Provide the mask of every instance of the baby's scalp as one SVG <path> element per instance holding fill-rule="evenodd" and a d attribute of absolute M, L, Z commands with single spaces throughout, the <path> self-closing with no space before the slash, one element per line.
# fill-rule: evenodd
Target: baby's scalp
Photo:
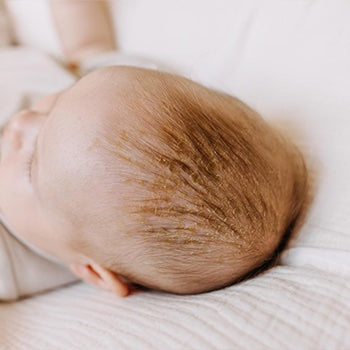
<path fill-rule="evenodd" d="M 271 127 L 254 111 L 241 101 L 231 96 L 205 87 L 177 75 L 131 67 L 110 67 L 98 73 L 107 75 L 108 79 L 123 75 L 124 79 L 115 98 L 115 113 L 123 114 L 128 123 L 121 123 L 112 118 L 95 140 L 95 146 L 104 153 L 107 168 L 114 169 L 113 181 L 118 189 L 108 202 L 116 200 L 115 213 L 101 231 L 84 237 L 85 241 L 77 240 L 76 244 L 103 266 L 108 268 L 130 281 L 151 288 L 181 294 L 198 293 L 216 289 L 232 284 L 248 273 L 271 260 L 288 228 L 295 221 L 303 206 L 307 180 L 305 163 L 297 148 Z"/>

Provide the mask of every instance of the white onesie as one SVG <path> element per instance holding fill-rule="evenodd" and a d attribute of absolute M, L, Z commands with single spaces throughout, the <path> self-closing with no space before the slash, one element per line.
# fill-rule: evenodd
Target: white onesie
<path fill-rule="evenodd" d="M 48 56 L 36 50 L 25 48 L 2 48 L 0 52 L 0 128 L 4 125 L 13 114 L 22 109 L 30 107 L 37 99 L 45 95 L 64 89 L 73 84 L 76 79 Z M 0 213 L 0 300 L 6 301 L 15 300 L 21 297 L 28 296 L 71 283 L 78 280 L 63 262 L 18 237 L 5 220 Z M 157 67 L 151 62 L 137 57 L 113 52 L 98 55 L 88 59 L 84 62 L 80 73 L 83 75 L 99 67 L 114 65 L 132 65 L 155 69 Z"/>

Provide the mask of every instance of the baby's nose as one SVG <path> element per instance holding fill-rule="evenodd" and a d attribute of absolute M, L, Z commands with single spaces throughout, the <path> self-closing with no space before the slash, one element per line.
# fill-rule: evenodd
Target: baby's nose
<path fill-rule="evenodd" d="M 11 140 L 16 149 L 22 148 L 23 139 L 26 132 L 29 128 L 33 121 L 37 113 L 31 110 L 23 110 L 11 119 L 8 123 L 4 128 L 3 133 L 4 136 L 8 136 Z"/>
<path fill-rule="evenodd" d="M 29 109 L 27 109 L 20 112 L 10 120 L 10 121 L 7 127 L 13 131 L 20 131 L 24 128 L 28 127 L 30 123 L 32 123 L 34 118 L 37 114 L 38 113 L 34 111 Z"/>

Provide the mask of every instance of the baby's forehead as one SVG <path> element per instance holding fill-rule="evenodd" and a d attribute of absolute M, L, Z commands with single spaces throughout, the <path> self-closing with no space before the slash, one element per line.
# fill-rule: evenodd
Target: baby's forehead
<path fill-rule="evenodd" d="M 106 158 L 99 141 L 112 134 L 116 141 L 125 125 L 130 124 L 130 116 L 123 106 L 123 96 L 119 96 L 115 87 L 111 89 L 111 85 L 116 84 L 116 80 L 111 84 L 107 73 L 95 74 L 81 80 L 62 94 L 51 112 L 41 132 L 42 150 L 41 165 L 42 169 L 42 188 L 54 200 L 62 203 L 61 207 L 67 206 L 70 202 L 75 207 L 71 207 L 72 212 L 79 203 L 91 203 L 91 198 L 98 195 L 103 199 L 103 191 L 110 191 L 105 185 L 109 175 L 108 171 L 116 171 L 117 165 L 110 167 L 110 157 Z M 62 197 L 67 197 L 64 201 Z"/>
<path fill-rule="evenodd" d="M 47 131 L 51 133 L 53 138 L 59 137 L 60 138 L 77 137 L 76 135 L 87 138 L 93 136 L 104 126 L 109 127 L 112 122 L 116 123 L 119 118 L 123 115 L 121 112 L 123 101 L 117 94 L 116 89 L 112 90 L 105 84 L 95 82 L 89 79 L 84 81 L 82 80 L 78 82 L 73 86 L 62 94 L 50 113 L 47 124 Z"/>
<path fill-rule="evenodd" d="M 139 79 L 147 77 L 152 76 L 156 73 L 150 70 L 134 67 L 122 66 L 111 66 L 96 70 L 90 73 L 83 77 L 74 85 L 74 89 L 89 90 L 99 88 L 104 90 L 108 90 L 117 91 L 124 90 L 130 88 L 135 89 L 136 85 L 132 83 Z"/>

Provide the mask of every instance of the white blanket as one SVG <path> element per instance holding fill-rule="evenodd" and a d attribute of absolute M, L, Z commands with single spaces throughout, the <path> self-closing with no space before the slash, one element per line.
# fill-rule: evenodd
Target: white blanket
<path fill-rule="evenodd" d="M 223 0 L 217 1 L 181 0 L 177 1 L 151 0 L 121 0 L 113 3 L 117 22 L 118 41 L 122 50 L 150 57 L 168 64 L 194 79 L 236 95 L 256 109 L 267 119 L 286 131 L 305 153 L 311 171 L 314 197 L 299 235 L 290 242 L 278 266 L 251 280 L 214 292 L 192 296 L 177 296 L 155 292 L 143 292 L 124 299 L 118 299 L 108 293 L 81 283 L 16 303 L 0 304 L 0 349 L 250 349 L 350 349 L 350 79 L 350 2 L 346 0 L 266 0 Z M 24 6 L 24 1 L 12 1 L 13 5 Z"/>
<path fill-rule="evenodd" d="M 203 350 L 222 349 L 234 350 L 238 349 L 253 350 L 271 349 L 282 350 L 310 349 L 319 350 L 343 350 L 350 348 L 349 322 L 349 309 L 350 301 L 349 282 L 336 275 L 309 268 L 277 267 L 269 273 L 236 286 L 205 294 L 192 296 L 177 296 L 155 292 L 145 292 L 123 299 L 115 298 L 108 293 L 80 283 L 76 285 L 18 303 L 2 305 L 0 309 L 1 349 L 32 350 L 101 349 L 111 350 L 120 349 L 199 349 Z"/>

